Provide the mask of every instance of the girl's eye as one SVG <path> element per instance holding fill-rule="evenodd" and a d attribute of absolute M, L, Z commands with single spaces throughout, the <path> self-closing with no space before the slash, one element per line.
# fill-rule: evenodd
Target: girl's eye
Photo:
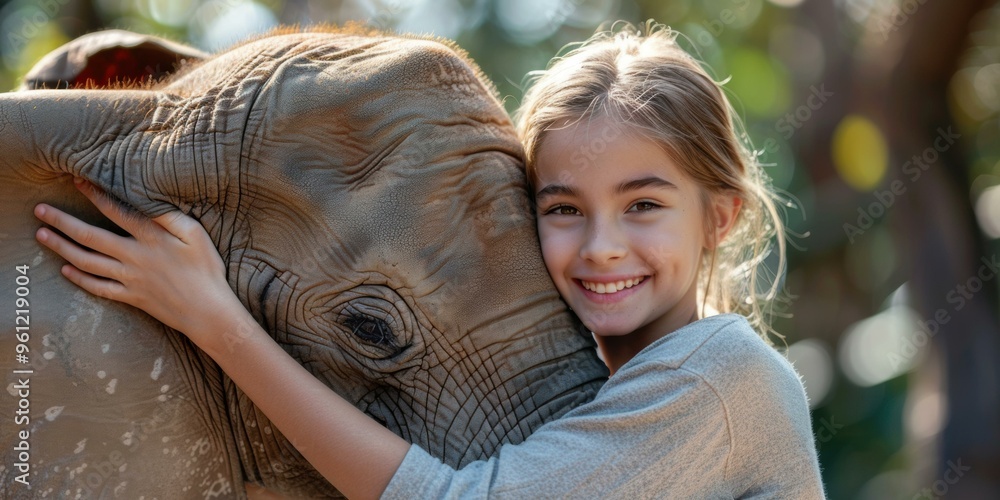
<path fill-rule="evenodd" d="M 643 212 L 655 209 L 661 206 L 657 204 L 649 201 L 641 201 L 632 205 L 629 211 Z"/>
<path fill-rule="evenodd" d="M 559 215 L 575 215 L 579 212 L 574 208 L 570 206 L 564 205 L 559 205 L 552 208 L 545 212 L 546 215 L 550 214 Z"/>

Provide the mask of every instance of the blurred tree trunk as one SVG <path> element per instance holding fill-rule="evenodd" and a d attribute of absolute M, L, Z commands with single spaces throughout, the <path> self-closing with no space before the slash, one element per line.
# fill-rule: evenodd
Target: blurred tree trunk
<path fill-rule="evenodd" d="M 988 251 L 971 208 L 969 169 L 959 141 L 941 152 L 917 180 L 900 168 L 914 156 L 946 143 L 939 138 L 958 132 L 948 108 L 948 85 L 970 40 L 974 16 L 995 3 L 989 0 L 932 1 L 922 2 L 911 0 L 899 4 L 914 4 L 918 9 L 897 25 L 899 31 L 873 34 L 879 41 L 873 63 L 885 70 L 874 80 L 876 101 L 885 103 L 885 115 L 880 117 L 882 130 L 888 134 L 890 153 L 890 178 L 901 177 L 908 190 L 893 210 L 895 233 L 908 267 L 913 300 L 923 321 L 941 322 L 932 342 L 944 361 L 947 419 L 940 442 L 936 477 L 925 478 L 924 488 L 934 488 L 933 494 L 942 496 L 941 485 L 945 485 L 948 498 L 1000 498 L 1000 330 L 997 314 L 997 283 L 1000 277 L 983 278 L 981 291 L 958 289 L 990 273 L 994 255 Z"/>

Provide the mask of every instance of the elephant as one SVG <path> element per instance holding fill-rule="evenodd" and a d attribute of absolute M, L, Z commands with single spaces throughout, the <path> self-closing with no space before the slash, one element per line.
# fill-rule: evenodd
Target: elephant
<path fill-rule="evenodd" d="M 540 426 L 593 399 L 608 375 L 590 336 L 560 298 L 542 262 L 518 139 L 493 87 L 464 52 L 450 41 L 349 27 L 280 28 L 212 55 L 162 39 L 120 31 L 98 32 L 70 42 L 35 65 L 18 91 L 0 94 L 0 201 L 3 266 L 0 270 L 0 368 L 3 378 L 0 483 L 5 498 L 245 498 L 248 487 L 262 487 L 289 497 L 335 497 L 339 495 L 297 452 L 305 443 L 289 443 L 208 356 L 181 335 L 134 308 L 85 293 L 60 276 L 61 259 L 35 241 L 34 205 L 44 201 L 122 235 L 73 186 L 73 176 L 86 178 L 127 209 L 151 218 L 178 209 L 198 220 L 216 243 L 232 288 L 263 329 L 313 375 L 390 430 L 456 467 L 496 454 L 502 444 L 520 442 Z M 237 330 L 218 333 L 231 343 L 242 340 Z"/>

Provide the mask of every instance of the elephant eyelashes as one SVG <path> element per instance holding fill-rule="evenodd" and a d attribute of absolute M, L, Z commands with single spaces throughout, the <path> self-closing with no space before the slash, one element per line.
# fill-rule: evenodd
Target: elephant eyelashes
<path fill-rule="evenodd" d="M 398 367 L 400 363 L 408 362 L 421 350 L 412 348 L 415 342 L 419 344 L 419 339 L 415 340 L 412 333 L 415 329 L 415 319 L 413 313 L 404 300 L 390 287 L 383 285 L 360 284 L 355 287 L 333 295 L 322 295 L 310 300 L 316 305 L 311 308 L 319 322 L 312 327 L 319 331 L 326 331 L 342 348 L 361 356 L 351 356 L 371 369 L 379 370 Z"/>
<path fill-rule="evenodd" d="M 348 313 L 342 323 L 345 327 L 351 330 L 354 335 L 361 340 L 381 347 L 394 350 L 397 346 L 395 337 L 390 327 L 384 320 L 360 313 Z"/>

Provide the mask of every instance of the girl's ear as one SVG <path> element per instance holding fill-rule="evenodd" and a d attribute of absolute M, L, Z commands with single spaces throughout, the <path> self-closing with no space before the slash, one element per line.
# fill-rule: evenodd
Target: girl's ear
<path fill-rule="evenodd" d="M 712 194 L 709 206 L 709 221 L 708 228 L 710 233 L 706 235 L 708 240 L 707 245 L 707 250 L 714 250 L 724 239 L 735 224 L 742 206 L 742 198 L 732 191 L 724 191 L 724 192 Z"/>

